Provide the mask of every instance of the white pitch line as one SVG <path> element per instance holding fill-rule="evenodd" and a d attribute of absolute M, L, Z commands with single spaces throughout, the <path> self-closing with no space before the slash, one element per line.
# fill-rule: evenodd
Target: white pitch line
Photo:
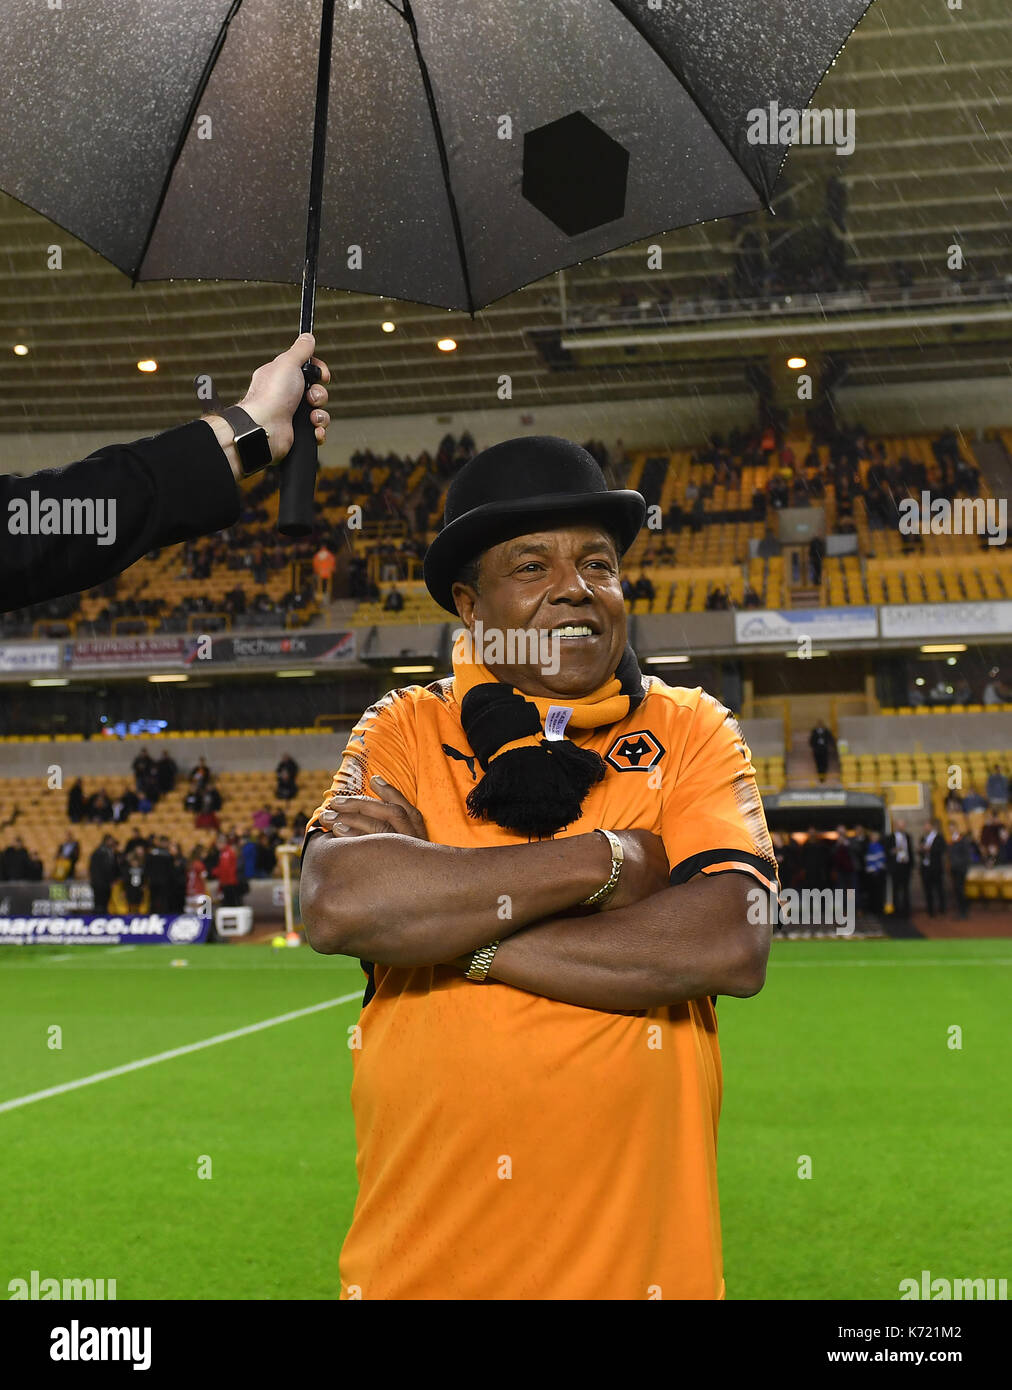
<path fill-rule="evenodd" d="M 85 1077 L 0 1103 L 0 1113 L 118 1076 L 247 1035 L 361 998 L 362 990 L 298 1010 L 157 1054 Z"/>
<path fill-rule="evenodd" d="M 991 958 L 966 960 L 942 958 L 923 960 L 877 960 L 799 961 L 775 961 L 771 960 L 771 964 L 779 968 L 863 967 L 880 967 L 884 966 L 905 968 L 913 966 L 953 966 L 957 967 L 972 966 L 1011 965 L 1012 958 Z"/>
<path fill-rule="evenodd" d="M 123 945 L 119 945 L 109 948 L 107 953 L 111 954 L 116 953 L 128 952 L 136 950 L 137 948 L 136 944 L 127 944 Z"/>

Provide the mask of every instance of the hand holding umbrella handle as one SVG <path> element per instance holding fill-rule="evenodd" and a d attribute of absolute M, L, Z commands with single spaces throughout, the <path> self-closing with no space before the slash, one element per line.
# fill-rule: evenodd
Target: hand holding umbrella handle
<path fill-rule="evenodd" d="M 293 417 L 294 441 L 291 450 L 279 464 L 280 478 L 278 529 L 283 535 L 294 538 L 305 536 L 313 528 L 315 486 L 319 463 L 318 446 L 311 417 L 312 408 L 304 392 Z M 310 361 L 303 364 L 302 370 L 307 390 L 322 379 L 320 368 Z"/>

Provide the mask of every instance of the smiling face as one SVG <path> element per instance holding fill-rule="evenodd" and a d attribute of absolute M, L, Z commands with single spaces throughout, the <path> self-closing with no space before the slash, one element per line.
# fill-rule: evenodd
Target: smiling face
<path fill-rule="evenodd" d="M 525 535 L 490 548 L 480 558 L 478 587 L 457 581 L 451 588 L 463 624 L 474 634 L 475 621 L 481 620 L 486 635 L 492 630 L 530 630 L 561 633 L 550 642 L 553 659 L 557 651 L 557 670 L 550 671 L 538 664 L 488 666 L 494 675 L 527 695 L 577 700 L 598 688 L 614 674 L 626 644 L 626 612 L 621 588 L 619 561 L 614 539 L 595 524 L 575 524 Z"/>

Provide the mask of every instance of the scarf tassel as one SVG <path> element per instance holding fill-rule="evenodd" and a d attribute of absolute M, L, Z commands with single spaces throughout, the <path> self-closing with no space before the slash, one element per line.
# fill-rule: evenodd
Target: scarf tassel
<path fill-rule="evenodd" d="M 552 740 L 542 739 L 540 746 L 517 748 L 492 759 L 483 777 L 468 794 L 466 805 L 471 817 L 493 821 L 503 828 L 528 837 L 548 838 L 580 818 L 582 802 L 590 788 L 605 777 L 606 764 L 598 753 L 578 746 L 568 739 Z"/>

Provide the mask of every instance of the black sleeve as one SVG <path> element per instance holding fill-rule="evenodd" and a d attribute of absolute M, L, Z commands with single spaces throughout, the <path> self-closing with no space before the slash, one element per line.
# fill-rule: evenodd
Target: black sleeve
<path fill-rule="evenodd" d="M 151 550 L 218 531 L 235 523 L 239 514 L 239 491 L 227 459 L 208 421 L 197 420 L 129 444 L 103 447 L 79 462 L 29 475 L 0 474 L 0 500 L 3 512 L 0 536 L 0 612 L 9 611 L 61 595 L 85 591 L 126 569 Z M 38 534 L 39 529 L 54 530 L 56 534 Z"/>

